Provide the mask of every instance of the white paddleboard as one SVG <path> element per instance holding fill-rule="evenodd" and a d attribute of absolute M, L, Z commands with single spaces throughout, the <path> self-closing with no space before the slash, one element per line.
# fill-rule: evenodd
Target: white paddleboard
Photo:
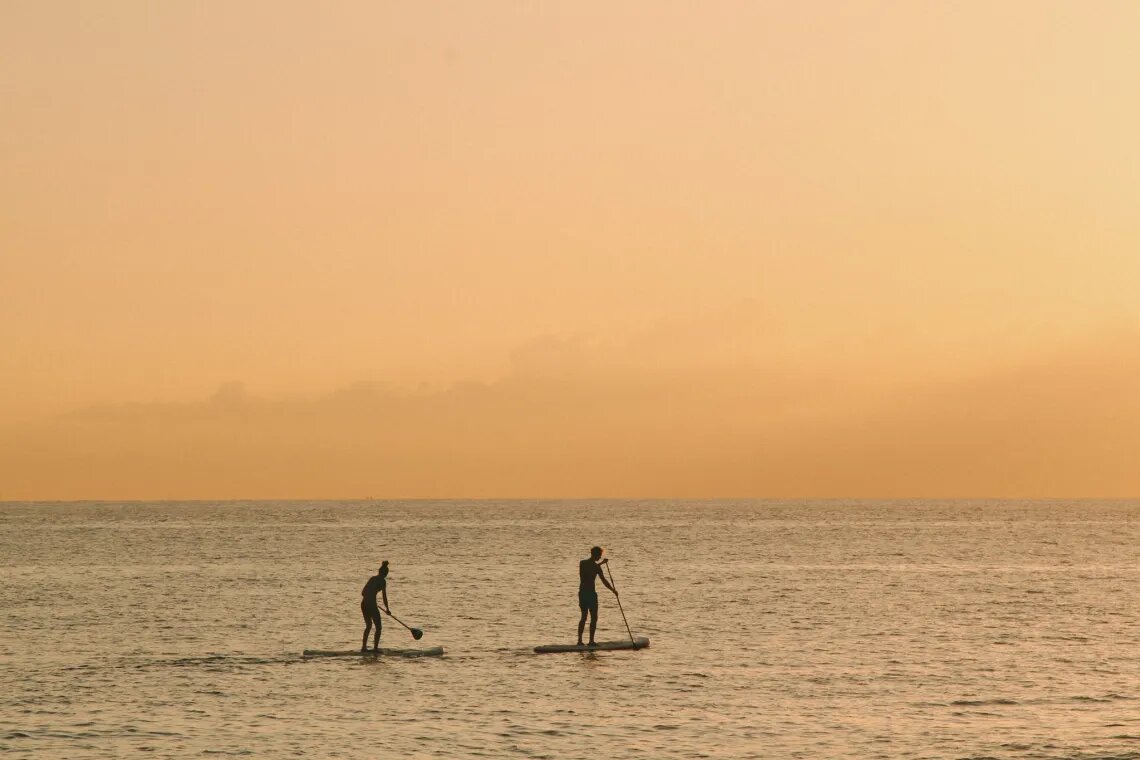
<path fill-rule="evenodd" d="M 434 656 L 441 656 L 445 653 L 442 647 L 437 646 L 432 648 L 420 649 L 382 648 L 377 652 L 371 649 L 364 651 L 358 650 L 313 650 L 307 649 L 303 651 L 303 657 L 347 657 L 354 656 L 358 657 L 393 656 L 411 657 Z"/>
<path fill-rule="evenodd" d="M 616 641 L 597 642 L 595 646 L 571 644 L 554 644 L 538 646 L 533 649 L 537 653 L 587 652 L 596 651 L 631 650 L 649 647 L 649 639 L 645 637 L 637 637 L 632 640 L 628 639 Z"/>

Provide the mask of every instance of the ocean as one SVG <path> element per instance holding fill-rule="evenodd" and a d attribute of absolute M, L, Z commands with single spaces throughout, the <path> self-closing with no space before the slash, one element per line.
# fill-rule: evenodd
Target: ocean
<path fill-rule="evenodd" d="M 74 758 L 249 756 L 257 757 L 592 758 L 867 758 L 1121 760 L 1140 756 L 1140 502 L 1062 501 L 490 501 L 0 503 L 0 752 L 13 757 Z M 577 621 L 577 564 L 595 543 L 605 548 L 631 630 L 652 640 L 643 651 L 535 655 L 534 645 L 574 641 Z M 358 648 L 361 634 L 360 589 L 385 558 L 390 561 L 389 596 L 394 614 L 426 633 L 421 642 L 386 618 L 383 646 L 444 646 L 442 658 L 305 659 L 302 650 Z M 599 640 L 628 636 L 612 595 L 601 588 Z"/>

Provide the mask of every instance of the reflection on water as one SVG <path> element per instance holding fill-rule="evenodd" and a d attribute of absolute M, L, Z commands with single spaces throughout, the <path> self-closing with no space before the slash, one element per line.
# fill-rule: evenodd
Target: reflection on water
<path fill-rule="evenodd" d="M 149 751 L 157 755 L 545 757 L 899 758 L 1140 758 L 1139 506 L 1128 503 L 976 502 L 818 503 L 463 502 L 0 505 L 0 750 L 18 757 L 114 757 Z M 577 563 L 595 543 L 607 547 L 633 632 L 653 640 L 648 651 L 532 655 L 533 645 L 574 640 L 577 621 Z M 389 599 L 400 619 L 426 632 L 421 643 L 386 618 L 382 643 L 388 647 L 444 646 L 445 658 L 302 659 L 302 649 L 345 649 L 360 644 L 359 589 L 383 559 L 391 560 Z M 603 590 L 599 640 L 627 635 L 611 595 Z"/>

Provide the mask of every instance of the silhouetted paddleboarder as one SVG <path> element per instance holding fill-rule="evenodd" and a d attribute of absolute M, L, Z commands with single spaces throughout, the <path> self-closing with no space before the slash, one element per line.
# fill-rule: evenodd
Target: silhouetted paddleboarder
<path fill-rule="evenodd" d="M 370 578 L 362 590 L 361 610 L 365 620 L 365 628 L 363 636 L 361 651 L 367 651 L 367 645 L 369 633 L 375 625 L 373 649 L 378 652 L 382 626 L 382 620 L 376 597 L 380 593 L 383 598 L 385 612 L 391 614 L 386 593 L 386 579 L 389 572 L 387 559 L 379 569 L 378 574 Z"/>
<path fill-rule="evenodd" d="M 577 646 L 583 646 L 582 637 L 586 620 L 588 613 L 590 618 L 590 628 L 589 645 L 595 645 L 595 632 L 597 624 L 598 604 L 598 598 L 595 586 L 595 579 L 600 578 L 603 584 L 617 596 L 617 591 L 606 578 L 602 570 L 602 565 L 609 560 L 601 560 L 603 552 L 602 548 L 595 546 L 590 551 L 590 557 L 580 561 L 579 566 L 580 577 L 579 600 L 581 616 L 578 626 Z"/>

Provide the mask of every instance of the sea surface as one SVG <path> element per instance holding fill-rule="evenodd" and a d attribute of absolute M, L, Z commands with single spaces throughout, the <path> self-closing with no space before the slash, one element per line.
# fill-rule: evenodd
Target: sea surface
<path fill-rule="evenodd" d="M 924 758 L 1121 760 L 1140 757 L 1140 502 L 391 501 L 381 502 L 3 503 L 0 512 L 0 755 L 43 758 L 193 757 L 656 758 Z M 534 645 L 575 640 L 577 564 L 595 543 L 605 547 L 631 630 L 653 642 L 643 651 L 534 655 Z M 301 650 L 358 648 L 361 634 L 360 589 L 384 558 L 389 561 L 392 611 L 447 651 L 443 658 L 304 659 Z M 601 588 L 601 640 L 628 635 L 613 596 Z M 386 620 L 384 646 L 418 646 L 406 630 Z"/>

